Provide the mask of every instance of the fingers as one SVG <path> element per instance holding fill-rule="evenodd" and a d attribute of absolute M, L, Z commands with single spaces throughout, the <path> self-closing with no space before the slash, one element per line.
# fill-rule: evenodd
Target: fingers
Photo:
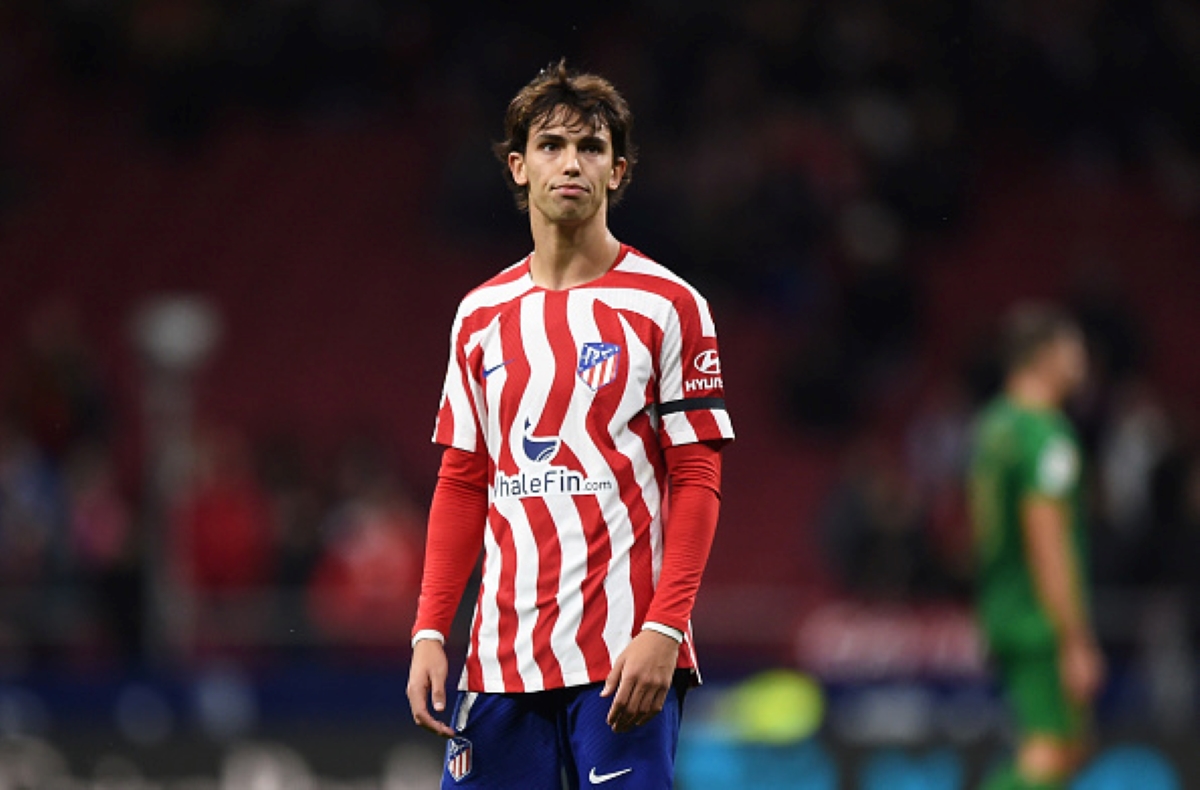
<path fill-rule="evenodd" d="M 618 688 L 620 683 L 624 662 L 624 657 L 622 653 L 616 660 L 612 669 L 606 679 L 605 684 L 600 693 L 601 698 L 606 698 L 612 695 Z"/>
<path fill-rule="evenodd" d="M 446 702 L 445 683 L 443 678 L 441 681 L 434 681 L 431 696 L 434 709 L 440 712 L 444 711 L 446 706 Z"/>
<path fill-rule="evenodd" d="M 430 717 L 425 701 L 426 689 L 415 690 L 410 686 L 408 693 L 409 702 L 414 721 L 418 726 L 424 726 Z"/>
<path fill-rule="evenodd" d="M 441 737 L 449 739 L 455 736 L 454 730 L 444 723 L 426 714 L 425 718 L 417 721 L 418 725 L 428 731 Z"/>
<path fill-rule="evenodd" d="M 444 723 L 435 718 L 426 711 L 422 711 L 414 714 L 414 722 L 423 729 L 445 738 L 453 738 L 455 734 L 454 730 Z"/>
<path fill-rule="evenodd" d="M 410 686 L 409 693 L 409 699 L 415 724 L 428 731 L 446 738 L 453 737 L 455 733 L 450 727 L 436 718 L 428 709 L 426 705 L 426 698 L 428 691 L 428 687 L 421 689 L 415 689 Z M 444 706 L 444 690 L 442 694 L 443 700 L 440 708 L 435 700 L 434 707 L 440 711 Z"/>
<path fill-rule="evenodd" d="M 649 699 L 648 705 L 640 717 L 635 723 L 635 726 L 642 726 L 650 721 L 661 712 L 665 704 L 669 689 L 663 688 L 653 694 Z"/>
<path fill-rule="evenodd" d="M 601 696 L 614 698 L 606 720 L 614 732 L 625 732 L 650 720 L 662 709 L 670 686 L 677 660 L 679 643 L 654 631 L 642 631 L 617 658 L 601 692 Z"/>
<path fill-rule="evenodd" d="M 626 675 L 623 671 L 624 665 L 623 657 L 618 659 L 601 693 L 602 697 L 616 693 L 605 722 L 616 732 L 623 732 L 631 726 L 632 716 L 632 708 L 638 689 L 637 677 L 632 674 Z"/>
<path fill-rule="evenodd" d="M 626 722 L 629 715 L 629 707 L 633 682 L 619 682 L 615 691 L 615 695 L 605 722 L 615 731 L 619 732 L 628 726 Z"/>
<path fill-rule="evenodd" d="M 448 738 L 454 736 L 454 730 L 439 720 L 430 712 L 427 701 L 432 699 L 434 711 L 443 712 L 446 707 L 445 681 L 448 670 L 443 661 L 437 660 L 427 661 L 414 659 L 406 692 L 415 724 L 432 733 Z"/>
<path fill-rule="evenodd" d="M 652 720 L 662 709 L 666 699 L 668 687 L 658 684 L 626 677 L 620 684 L 606 720 L 611 729 L 617 733 L 623 733 Z"/>
<path fill-rule="evenodd" d="M 625 717 L 620 732 L 624 732 L 641 725 L 650 720 L 659 711 L 653 707 L 653 691 L 642 687 L 627 708 Z"/>

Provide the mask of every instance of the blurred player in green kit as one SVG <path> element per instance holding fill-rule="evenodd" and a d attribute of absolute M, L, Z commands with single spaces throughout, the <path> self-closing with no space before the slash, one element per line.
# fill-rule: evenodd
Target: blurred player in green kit
<path fill-rule="evenodd" d="M 1081 508 L 1082 457 L 1076 436 L 1060 407 L 1084 382 L 1087 364 L 1085 345 L 1079 328 L 1067 315 L 1047 305 L 1020 305 L 1009 315 L 1004 330 L 1006 375 L 1004 391 L 982 411 L 976 427 L 969 491 L 978 562 L 977 613 L 1017 724 L 1020 738 L 1015 763 L 985 781 L 984 790 L 1056 790 L 1064 787 L 1083 761 L 1089 741 L 1091 704 L 1103 682 L 1104 666 L 1090 623 L 1085 578 L 1085 537 Z"/>

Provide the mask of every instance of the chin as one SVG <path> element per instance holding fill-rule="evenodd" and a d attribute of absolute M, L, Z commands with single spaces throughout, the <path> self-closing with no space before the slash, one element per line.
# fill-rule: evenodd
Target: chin
<path fill-rule="evenodd" d="M 588 207 L 581 206 L 576 208 L 574 207 L 559 211 L 553 215 L 549 215 L 553 222 L 579 222 L 587 220 L 594 216 L 596 211 Z"/>

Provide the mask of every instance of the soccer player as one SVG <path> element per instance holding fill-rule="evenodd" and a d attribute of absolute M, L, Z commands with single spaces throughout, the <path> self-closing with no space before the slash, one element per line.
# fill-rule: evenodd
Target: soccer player
<path fill-rule="evenodd" d="M 978 615 L 1018 725 L 1019 741 L 1015 763 L 991 777 L 984 790 L 1049 790 L 1063 787 L 1082 762 L 1089 734 L 1090 706 L 1104 677 L 1103 661 L 1090 625 L 1084 573 L 1085 539 L 1080 490 L 1082 461 L 1079 443 L 1060 407 L 1084 382 L 1087 355 L 1081 332 L 1069 317 L 1050 305 L 1019 305 L 1008 317 L 1004 329 L 1006 375 L 1004 392 L 982 411 L 976 430 L 969 491 L 979 564 Z"/>
<path fill-rule="evenodd" d="M 670 788 L 684 692 L 698 677 L 689 619 L 715 530 L 719 506 L 720 450 L 734 435 L 725 407 L 714 325 L 706 301 L 682 279 L 612 236 L 606 214 L 629 184 L 636 159 L 630 110 L 621 95 L 602 77 L 569 71 L 562 61 L 540 72 L 510 103 L 505 120 L 506 139 L 495 147 L 519 207 L 529 215 L 534 251 L 465 296 L 453 323 L 450 358 L 433 440 L 445 447 L 429 518 L 426 557 L 407 693 L 416 724 L 449 739 L 442 787 L 553 789 L 569 787 Z M 485 559 L 457 701 L 448 726 L 435 716 L 445 708 L 445 636 L 480 549 Z"/>

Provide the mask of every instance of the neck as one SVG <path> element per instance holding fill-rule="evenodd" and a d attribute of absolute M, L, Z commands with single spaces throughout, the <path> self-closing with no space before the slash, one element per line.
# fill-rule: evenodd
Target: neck
<path fill-rule="evenodd" d="M 534 243 L 534 252 L 530 263 L 531 277 L 538 286 L 551 290 L 560 290 L 590 282 L 605 274 L 613 264 L 620 250 L 620 244 L 608 229 L 602 215 L 598 214 L 590 220 L 576 224 L 553 223 L 540 214 L 531 211 L 531 227 Z"/>
<path fill-rule="evenodd" d="M 1038 409 L 1060 408 L 1063 398 L 1061 392 L 1048 378 L 1030 373 L 1017 373 L 1010 377 L 1006 386 L 1006 391 L 1010 399 L 1022 406 Z"/>

